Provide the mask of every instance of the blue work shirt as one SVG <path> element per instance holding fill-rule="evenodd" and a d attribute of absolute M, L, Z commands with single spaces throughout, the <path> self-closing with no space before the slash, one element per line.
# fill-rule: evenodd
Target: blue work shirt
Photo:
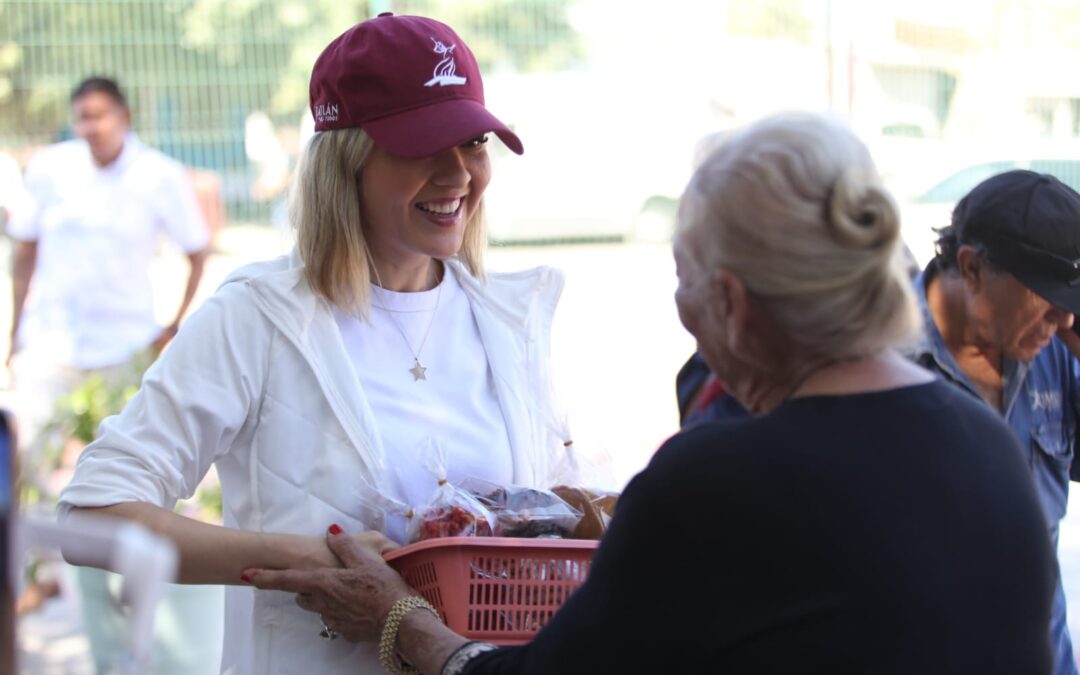
<path fill-rule="evenodd" d="M 1060 522 L 1066 511 L 1080 400 L 1078 381 L 1080 365 L 1062 341 L 1055 337 L 1033 360 L 1025 362 L 1005 360 L 1003 374 L 1003 393 L 1001 414 L 1020 441 L 1046 516 L 1053 547 L 1057 549 Z M 985 402 L 978 390 L 960 369 L 938 329 L 929 308 L 926 295 L 926 285 L 938 271 L 933 261 L 913 282 L 924 319 L 923 337 L 912 356 L 913 360 Z M 1077 671 L 1067 630 L 1063 589 L 1059 578 L 1051 623 L 1051 639 L 1056 652 L 1055 675 L 1075 675 Z"/>

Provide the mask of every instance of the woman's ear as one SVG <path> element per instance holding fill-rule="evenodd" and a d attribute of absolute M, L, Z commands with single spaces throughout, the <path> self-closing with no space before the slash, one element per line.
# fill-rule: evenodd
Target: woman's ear
<path fill-rule="evenodd" d="M 718 270 L 713 274 L 712 281 L 714 288 L 715 306 L 719 316 L 725 326 L 724 332 L 729 345 L 737 342 L 741 342 L 747 327 L 749 310 L 748 297 L 745 286 L 739 277 L 727 270 Z"/>

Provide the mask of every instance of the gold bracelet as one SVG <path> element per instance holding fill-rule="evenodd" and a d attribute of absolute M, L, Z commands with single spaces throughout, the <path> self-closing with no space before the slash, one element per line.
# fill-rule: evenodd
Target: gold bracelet
<path fill-rule="evenodd" d="M 381 664 L 393 675 L 414 675 L 420 672 L 411 666 L 399 666 L 396 654 L 397 650 L 396 645 L 400 624 L 408 613 L 416 609 L 425 609 L 429 611 L 441 622 L 442 620 L 437 610 L 424 598 L 417 596 L 410 596 L 396 601 L 387 616 L 382 630 L 378 648 L 378 657 Z"/>

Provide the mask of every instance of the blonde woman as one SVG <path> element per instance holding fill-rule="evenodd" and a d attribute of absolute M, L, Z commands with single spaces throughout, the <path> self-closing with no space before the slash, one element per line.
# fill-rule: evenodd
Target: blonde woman
<path fill-rule="evenodd" d="M 358 532 L 382 527 L 370 505 L 386 497 L 403 504 L 421 504 L 436 485 L 425 465 L 425 438 L 436 437 L 447 453 L 450 477 L 478 476 L 495 482 L 541 485 L 563 446 L 542 419 L 546 404 L 532 396 L 544 387 L 550 322 L 563 282 L 550 268 L 485 277 L 481 260 L 485 239 L 482 198 L 491 174 L 486 147 L 491 132 L 518 154 L 523 148 L 517 137 L 484 108 L 482 83 L 472 52 L 449 27 L 427 18 L 386 15 L 358 24 L 331 43 L 314 64 L 310 98 L 317 132 L 306 151 L 291 207 L 299 243 L 291 256 L 241 269 L 191 318 L 168 352 L 147 374 L 141 390 L 121 415 L 105 422 L 96 441 L 84 452 L 60 503 L 64 512 L 87 510 L 139 521 L 178 543 L 181 583 L 238 584 L 247 567 L 306 568 L 338 564 L 321 535 L 331 521 Z M 373 649 L 338 639 L 319 619 L 298 609 L 289 595 L 233 587 L 227 590 L 223 671 L 233 674 L 378 672 Z M 207 526 L 171 513 L 174 502 L 191 494 L 212 464 L 222 480 L 225 527 Z M 384 531 L 400 543 L 404 537 L 405 517 L 389 512 Z"/>
<path fill-rule="evenodd" d="M 668 441 L 627 488 L 583 586 L 528 646 L 505 648 L 465 641 L 410 599 L 411 591 L 377 554 L 383 542 L 329 533 L 329 542 L 349 568 L 319 572 L 251 570 L 248 575 L 257 587 L 301 592 L 298 602 L 350 639 L 379 641 L 427 674 L 766 673 L 1001 674 L 1050 672 L 1048 622 L 1056 570 L 1038 500 L 1011 432 L 992 411 L 897 354 L 919 330 L 919 312 L 897 252 L 899 225 L 896 207 L 883 189 L 864 146 L 844 126 L 813 114 L 770 117 L 734 135 L 703 163 L 683 195 L 676 246 L 679 315 L 722 384 L 756 417 L 703 424 Z"/>

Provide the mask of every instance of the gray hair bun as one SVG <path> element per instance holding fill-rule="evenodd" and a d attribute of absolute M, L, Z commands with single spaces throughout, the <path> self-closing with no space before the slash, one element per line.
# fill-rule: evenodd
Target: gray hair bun
<path fill-rule="evenodd" d="M 852 168 L 841 173 L 830 189 L 826 198 L 826 225 L 831 236 L 841 245 L 852 248 L 890 250 L 899 236 L 900 224 L 898 209 L 892 198 L 875 178 L 869 178 L 862 172 Z"/>

